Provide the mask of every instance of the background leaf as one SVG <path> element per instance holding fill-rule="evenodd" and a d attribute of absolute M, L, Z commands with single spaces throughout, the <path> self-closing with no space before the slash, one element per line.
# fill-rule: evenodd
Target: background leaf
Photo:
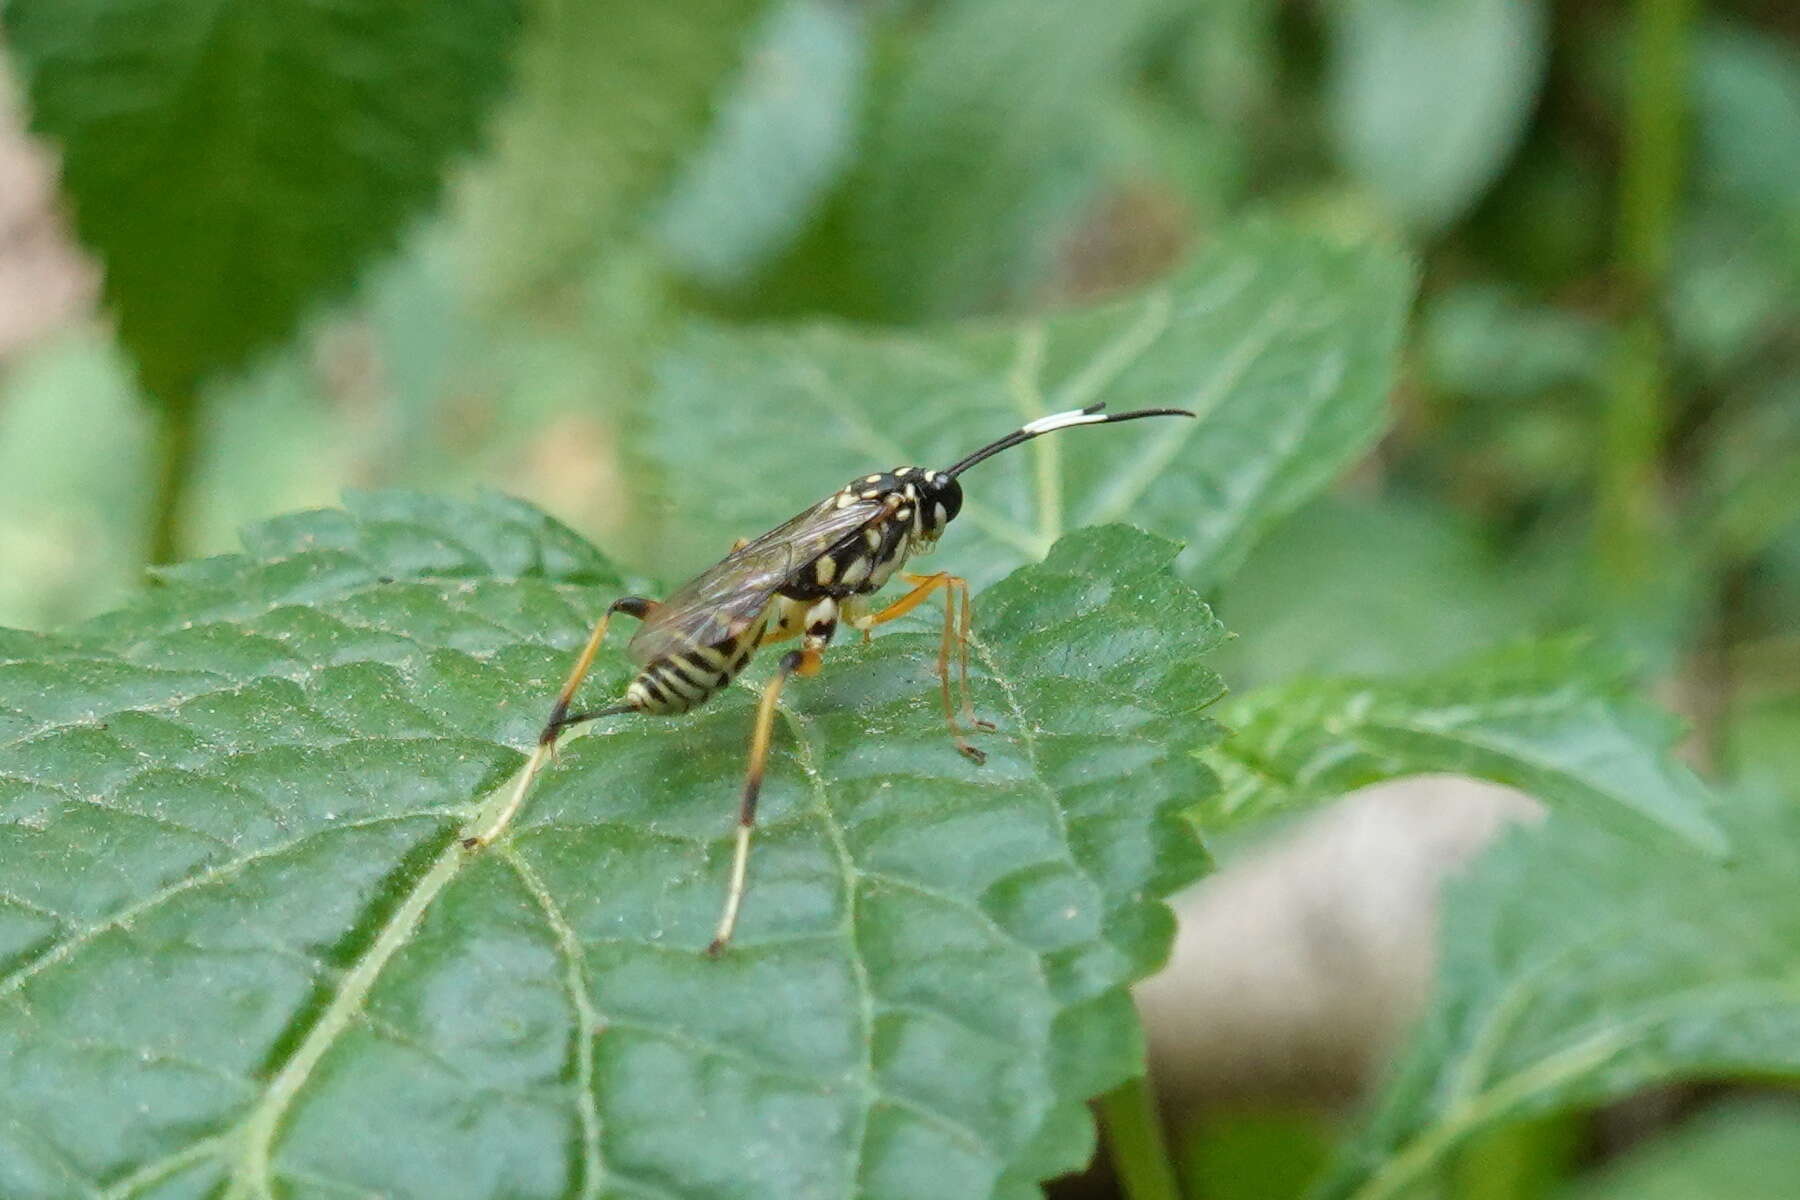
<path fill-rule="evenodd" d="M 1672 330 L 1682 348 L 1714 377 L 1755 368 L 1757 352 L 1779 345 L 1800 311 L 1800 200 L 1790 182 L 1800 170 L 1800 56 L 1793 47 L 1759 39 L 1731 26 L 1714 26 L 1696 40 L 1692 68 L 1694 164 L 1694 202 L 1674 259 L 1668 307 Z"/>
<path fill-rule="evenodd" d="M 788 0 L 770 9 L 750 40 L 739 74 L 728 89 L 712 133 L 683 165 L 655 219 L 660 238 L 684 273 L 710 288 L 727 288 L 741 283 L 793 241 L 848 165 L 858 131 L 856 121 L 865 80 L 870 21 L 862 9 L 833 0 Z"/>
<path fill-rule="evenodd" d="M 344 6 L 289 0 L 247 6 L 200 0 L 150 0 L 124 7 L 106 0 L 15 0 L 6 8 L 7 39 L 26 76 L 34 128 L 63 151 L 63 180 L 82 242 L 104 261 L 106 300 L 147 392 L 168 403 L 183 403 L 207 377 L 242 366 L 251 354 L 289 335 L 310 306 L 343 293 L 366 261 L 394 244 L 404 225 L 435 198 L 448 160 L 473 145 L 480 122 L 501 86 L 518 19 L 514 0 L 473 0 L 449 13 L 403 0 Z"/>
<path fill-rule="evenodd" d="M 1176 404 L 1194 409 L 1201 418 L 1064 434 L 979 467 L 965 482 L 970 497 L 952 539 L 956 570 L 982 582 L 1043 554 L 1064 528 L 1123 519 L 1187 541 L 1179 569 L 1203 587 L 1225 575 L 1266 528 L 1329 480 L 1380 431 L 1409 281 L 1400 259 L 1377 246 L 1346 249 L 1277 225 L 1254 224 L 1232 231 L 1171 282 L 1115 303 L 1015 325 L 911 334 L 867 332 L 826 324 L 775 331 L 698 326 L 659 366 L 657 395 L 646 411 L 643 450 L 663 474 L 672 528 L 695 539 L 664 547 L 668 559 L 694 566 L 715 557 L 738 536 L 774 526 L 806 502 L 869 470 L 911 462 L 944 465 L 1031 417 L 1103 400 L 1115 408 Z"/>
<path fill-rule="evenodd" d="M 110 349 L 69 340 L 12 372 L 0 384 L 0 476 L 9 482 L 0 497 L 0 558 L 8 567 L 0 576 L 0 621 L 42 627 L 109 607 L 138 583 L 142 536 L 137 528 L 120 529 L 116 516 L 141 504 L 147 474 L 137 450 L 149 441 L 151 423 L 130 387 L 129 370 Z M 70 555 L 68 546 L 81 546 L 84 555 Z"/>
<path fill-rule="evenodd" d="M 1329 120 L 1337 152 L 1348 168 L 1381 195 L 1400 218 L 1427 231 L 1435 231 L 1462 214 L 1499 173 L 1521 137 L 1545 69 L 1546 19 L 1536 0 L 1338 0 L 1327 9 L 1330 21 Z"/>
<path fill-rule="evenodd" d="M 1440 293 L 1422 319 L 1421 338 L 1425 369 L 1446 391 L 1516 403 L 1553 390 L 1593 385 L 1603 374 L 1610 343 L 1605 330 L 1568 313 L 1524 304 L 1507 289 L 1481 285 L 1469 285 Z"/>
<path fill-rule="evenodd" d="M 533 20 L 521 49 L 518 92 L 498 124 L 495 153 L 471 181 L 462 247 L 490 306 L 530 298 L 541 305 L 543 290 L 580 283 L 599 249 L 632 232 L 653 213 L 684 153 L 701 141 L 712 120 L 715 100 L 741 58 L 745 33 L 769 6 L 764 0 L 704 0 L 674 5 L 645 5 L 628 0 L 534 1 Z"/>
<path fill-rule="evenodd" d="M 1415 498 L 1368 498 L 1347 487 L 1316 498 L 1262 539 L 1220 590 L 1216 606 L 1234 614 L 1234 640 L 1221 650 L 1222 670 L 1237 692 L 1298 678 L 1344 675 L 1381 676 L 1428 671 L 1462 661 L 1474 650 L 1519 639 L 1533 628 L 1534 609 L 1542 606 L 1527 574 L 1504 573 L 1478 530 L 1453 511 Z M 1322 590 L 1333 602 L 1322 608 L 1316 601 Z"/>
<path fill-rule="evenodd" d="M 1764 1096 L 1715 1104 L 1649 1144 L 1635 1147 L 1617 1161 L 1560 1191 L 1559 1200 L 1782 1200 L 1800 1191 L 1800 1104 Z"/>
<path fill-rule="evenodd" d="M 1800 522 L 1800 375 L 1775 380 L 1740 409 L 1718 423 L 1701 476 L 1704 489 L 1701 508 L 1709 550 L 1723 558 L 1748 558 L 1761 552 Z"/>
<path fill-rule="evenodd" d="M 1672 720 L 1634 697 L 1627 681 L 1575 642 L 1519 645 L 1430 675 L 1388 680 L 1331 679 L 1298 682 L 1256 691 L 1229 704 L 1222 718 L 1235 732 L 1213 755 L 1226 787 L 1202 820 L 1213 829 L 1298 805 L 1322 803 L 1372 783 L 1411 774 L 1452 771 L 1514 786 L 1553 806 L 1566 806 L 1588 819 L 1642 833 L 1645 822 L 1660 826 L 1716 853 L 1726 848 L 1705 786 L 1667 752 L 1675 732 Z"/>
<path fill-rule="evenodd" d="M 1124 0 L 1098 5 L 1079 0 L 952 0 L 938 11 L 874 119 L 868 169 L 849 198 L 857 247 L 866 254 L 885 310 L 898 318 L 956 317 L 1004 306 L 1040 280 L 1058 240 L 1069 233 L 1081 204 L 1092 194 L 1104 148 L 1098 110 L 1101 100 L 1123 88 L 1134 53 L 1175 6 L 1167 0 Z"/>
<path fill-rule="evenodd" d="M 977 599 L 977 707 L 1001 724 L 979 769 L 947 745 L 930 676 L 936 633 L 905 632 L 835 649 L 825 675 L 789 690 L 740 939 L 720 962 L 701 956 L 720 899 L 751 700 L 741 689 L 682 721 L 625 720 L 571 740 L 508 838 L 472 857 L 456 841 L 520 764 L 573 647 L 619 584 L 607 563 L 562 527 L 514 501 L 466 504 L 385 493 L 252 529 L 246 554 L 175 567 L 135 604 L 64 637 L 0 635 L 0 1045 L 0 1189 L 10 1198 L 343 1190 L 442 1197 L 605 1195 L 1010 1196 L 1085 1162 L 1094 1144 L 1083 1101 L 1142 1067 L 1127 986 L 1164 955 L 1173 920 L 1155 898 L 1195 876 L 1204 858 L 1176 815 L 1211 783 L 1188 749 L 1214 735 L 1199 711 L 1221 688 L 1199 659 L 1223 634 L 1198 597 L 1167 574 L 1175 546 L 1121 527 L 1083 531 Z M 603 655 L 593 694 L 616 692 L 628 669 L 616 647 Z"/>
<path fill-rule="evenodd" d="M 1759 218 L 1790 258 L 1800 251 L 1800 201 L 1790 183 L 1800 162 L 1800 57 L 1790 45 L 1753 37 L 1739 27 L 1720 25 L 1708 28 L 1698 40 L 1693 68 L 1697 183 L 1708 196 L 1730 204 L 1744 216 Z"/>
<path fill-rule="evenodd" d="M 1315 1195 L 1369 1200 L 1402 1195 L 1470 1136 L 1499 1123 L 1545 1112 L 1592 1105 L 1667 1080 L 1745 1076 L 1800 1078 L 1800 994 L 1793 971 L 1800 928 L 1790 894 L 1800 836 L 1800 807 L 1788 801 L 1745 799 L 1720 813 L 1739 855 L 1729 864 L 1639 842 L 1622 842 L 1605 831 L 1555 817 L 1539 829 L 1512 831 L 1448 897 L 1436 994 L 1378 1108 Z"/>

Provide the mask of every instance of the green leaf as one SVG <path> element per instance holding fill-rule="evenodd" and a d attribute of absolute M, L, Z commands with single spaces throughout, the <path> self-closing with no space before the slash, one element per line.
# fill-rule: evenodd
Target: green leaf
<path fill-rule="evenodd" d="M 1232 700 L 1222 718 L 1234 733 L 1213 756 L 1226 786 L 1203 823 L 1211 827 L 1258 818 L 1279 809 L 1322 802 L 1379 780 L 1440 771 L 1472 775 L 1520 788 L 1553 807 L 1565 806 L 1586 818 L 1640 834 L 1658 826 L 1718 855 L 1726 846 L 1706 787 L 1668 752 L 1675 733 L 1672 720 L 1632 697 L 1627 681 L 1578 642 L 1549 642 L 1511 647 L 1433 674 L 1390 680 L 1326 679 L 1272 687 Z"/>
<path fill-rule="evenodd" d="M 15 1200 L 83 1195 L 690 1196 L 1011 1197 L 1086 1160 L 1094 1141 L 1083 1101 L 1142 1068 L 1127 986 L 1160 962 L 1173 925 L 1158 897 L 1195 876 L 1204 860 L 1177 814 L 1212 784 L 1190 749 L 1215 735 L 1200 711 L 1221 688 L 1199 659 L 1223 634 L 1198 597 L 1168 574 L 1175 546 L 1124 527 L 1082 531 L 977 598 L 975 703 L 1000 725 L 979 768 L 947 744 L 932 676 L 936 631 L 904 631 L 833 649 L 825 672 L 785 693 L 740 937 L 722 960 L 702 956 L 722 895 L 753 696 L 741 687 L 682 720 L 622 719 L 571 738 L 506 837 L 473 855 L 458 840 L 502 801 L 587 625 L 622 586 L 606 562 L 566 530 L 519 503 L 378 495 L 252 529 L 247 553 L 179 566 L 129 608 L 59 637 L 0 632 L 0 1194 Z M 604 650 L 587 696 L 616 696 L 629 668 L 616 644 Z"/>
<path fill-rule="evenodd" d="M 977 325 L 916 334 L 864 331 L 828 324 L 760 331 L 699 325 L 660 363 L 656 396 L 645 412 L 644 452 L 663 472 L 676 528 L 698 531 L 698 540 L 668 551 L 687 566 L 715 557 L 736 537 L 762 531 L 858 474 L 903 463 L 946 464 L 1030 418 L 1103 400 L 1115 408 L 1179 405 L 1201 417 L 1064 433 L 976 467 L 964 481 L 969 499 L 946 545 L 958 572 L 983 581 L 1041 556 L 1066 528 L 1125 519 L 1188 543 L 1178 563 L 1184 576 L 1206 586 L 1226 576 L 1264 530 L 1330 480 L 1381 432 L 1409 285 L 1407 268 L 1383 247 L 1343 248 L 1277 224 L 1253 224 L 1233 230 L 1170 282 L 1108 305 L 1008 326 Z"/>
<path fill-rule="evenodd" d="M 1800 165 L 1800 58 L 1788 44 L 1721 23 L 1705 29 L 1695 46 L 1692 80 L 1694 92 L 1697 185 L 1707 195 L 1762 219 L 1790 254 L 1800 250 L 1800 200 L 1791 184 Z"/>
<path fill-rule="evenodd" d="M 1697 520 L 1709 544 L 1707 548 L 1722 561 L 1746 560 L 1760 553 L 1800 521 L 1800 372 L 1757 382 L 1734 410 L 1716 417 L 1699 473 Z"/>
<path fill-rule="evenodd" d="M 1137 51 L 1173 7 L 1168 0 L 1117 0 L 1103 5 L 1081 0 L 957 0 L 945 5 L 914 44 L 890 96 L 875 114 L 866 164 L 850 197 L 851 225 L 889 314 L 904 319 L 963 316 L 1004 306 L 1040 280 L 1059 241 L 1066 237 L 1098 178 L 1105 142 L 1101 117 L 1105 100 L 1124 88 Z"/>
<path fill-rule="evenodd" d="M 1749 682 L 1761 686 L 1760 694 L 1745 687 L 1730 713 L 1729 737 L 1721 752 L 1721 767 L 1736 784 L 1800 798 L 1800 689 L 1796 689 L 1792 652 L 1781 642 L 1772 639 L 1745 644 L 1741 651 L 1756 664 L 1758 674 L 1746 673 Z"/>
<path fill-rule="evenodd" d="M 797 237 L 849 163 L 865 75 L 869 21 L 866 13 L 836 0 L 787 0 L 770 10 L 753 38 L 740 72 L 728 90 L 712 134 L 680 170 L 655 222 L 662 241 L 686 275 L 714 289 L 740 285 Z"/>
<path fill-rule="evenodd" d="M 1213 603 L 1232 614 L 1234 638 L 1221 652 L 1222 671 L 1237 692 L 1303 677 L 1412 673 L 1450 666 L 1476 651 L 1523 638 L 1541 623 L 1543 604 L 1530 576 L 1499 556 L 1479 526 L 1447 504 L 1410 489 L 1395 487 L 1371 496 L 1344 489 L 1317 497 L 1263 539 Z"/>
<path fill-rule="evenodd" d="M 1503 169 L 1524 131 L 1547 61 L 1545 13 L 1536 0 L 1338 0 L 1329 7 L 1331 38 L 1326 107 L 1337 149 L 1346 166 L 1386 199 L 1399 216 L 1429 232 L 1442 228 L 1464 213 Z"/>
<path fill-rule="evenodd" d="M 1512 1122 L 1488 1130 L 1461 1147 L 1442 1176 L 1444 1191 L 1457 1200 L 1550 1200 L 1559 1182 L 1568 1178 L 1589 1132 L 1578 1114 L 1558 1113 L 1530 1120 Z"/>
<path fill-rule="evenodd" d="M 1556 817 L 1540 829 L 1513 830 L 1447 898 L 1436 994 L 1377 1110 L 1315 1195 L 1317 1199 L 1379 1200 L 1406 1195 L 1468 1138 L 1501 1122 L 1606 1102 L 1640 1088 L 1678 1079 L 1800 1078 L 1800 988 L 1795 973 L 1800 911 L 1792 902 L 1796 844 L 1800 846 L 1800 805 L 1744 799 L 1721 814 L 1740 856 L 1730 864 L 1614 836 L 1594 827 Z"/>
<path fill-rule="evenodd" d="M 1676 246 L 1667 305 L 1672 331 L 1680 347 L 1714 379 L 1726 380 L 1792 327 L 1800 288 L 1800 197 L 1791 183 L 1800 169 L 1800 55 L 1781 43 L 1726 26 L 1713 26 L 1695 40 L 1692 68 L 1694 198 Z"/>
<path fill-rule="evenodd" d="M 1685 216 L 1674 248 L 1666 306 L 1675 351 L 1713 386 L 1729 387 L 1745 376 L 1756 377 L 1759 358 L 1778 346 L 1793 322 L 1800 290 L 1800 213 L 1791 220 L 1785 239 L 1776 222 L 1732 208 L 1716 200 L 1700 200 Z"/>
<path fill-rule="evenodd" d="M 462 240 L 471 278 L 499 305 L 539 298 L 544 289 L 578 280 L 603 246 L 636 233 L 653 212 L 683 155 L 700 142 L 709 126 L 716 96 L 741 57 L 746 37 L 767 0 L 691 0 L 678 4 L 645 4 L 632 0 L 535 0 L 530 28 L 521 48 L 518 92 L 498 123 L 494 157 L 471 181 Z"/>
<path fill-rule="evenodd" d="M 345 291 L 366 261 L 391 247 L 406 224 L 436 197 L 448 160 L 473 146 L 480 122 L 500 89 L 518 20 L 514 0 L 478 0 L 446 7 L 393 0 L 344 5 L 287 0 L 238 5 L 211 0 L 15 0 L 6 7 L 7 39 L 26 75 L 33 129 L 58 145 L 78 236 L 104 261 L 106 301 L 148 393 L 167 403 L 184 403 L 207 378 L 239 367 L 257 351 L 288 336 L 310 307 Z"/>
<path fill-rule="evenodd" d="M 1425 314 L 1421 338 L 1425 370 L 1433 384 L 1448 391 L 1489 399 L 1516 402 L 1556 389 L 1577 389 L 1591 393 L 1604 376 L 1613 342 L 1606 327 L 1580 314 L 1534 304 L 1510 290 L 1490 284 L 1467 284 L 1445 289 L 1433 297 Z"/>
<path fill-rule="evenodd" d="M 1638 1147 L 1559 1193 L 1561 1200 L 1787 1200 L 1800 1193 L 1800 1107 L 1792 1099 L 1727 1099 Z"/>

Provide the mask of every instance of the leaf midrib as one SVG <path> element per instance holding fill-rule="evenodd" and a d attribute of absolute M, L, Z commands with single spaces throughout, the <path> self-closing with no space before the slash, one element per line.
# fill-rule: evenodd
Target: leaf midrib
<path fill-rule="evenodd" d="M 274 1197 L 272 1160 L 283 1119 L 341 1035 L 355 1024 L 368 997 L 394 956 L 407 946 L 431 905 L 475 857 L 461 845 L 464 835 L 489 823 L 493 809 L 504 806 L 525 767 L 521 765 L 465 819 L 340 979 L 332 997 L 244 1117 L 232 1129 L 158 1162 L 156 1178 L 228 1145 L 235 1150 L 227 1196 L 233 1200 Z M 858 879 L 882 877 L 857 866 L 830 805 L 825 782 L 817 766 L 809 719 L 785 704 L 777 707 L 794 734 L 799 765 L 807 779 L 813 807 L 828 835 L 846 891 L 846 919 L 838 932 L 847 942 L 862 1014 L 863 1061 L 859 1081 L 871 1100 L 859 1106 L 859 1127 L 846 1177 L 856 1185 L 874 1097 L 906 1110 L 1000 1163 L 1006 1159 L 980 1135 L 950 1118 L 887 1092 L 876 1080 L 873 1061 L 874 991 L 856 939 L 855 912 Z M 504 838 L 504 828 L 494 832 L 498 851 L 539 906 L 565 960 L 568 987 L 578 1023 L 575 1057 L 578 1114 L 583 1134 L 583 1197 L 594 1196 L 606 1174 L 599 1138 L 600 1114 L 592 1099 L 592 1037 L 607 1024 L 630 1026 L 631 1022 L 605 1021 L 586 987 L 579 939 L 561 916 L 552 894 Z M 100 932 L 131 919 L 181 893 L 220 878 L 313 837 L 353 826 L 345 825 L 315 832 L 179 882 L 95 927 L 80 942 L 66 943 L 64 958 Z M 986 645 L 971 639 L 980 657 L 1007 696 L 1027 744 L 1033 779 L 1046 791 L 1067 853 L 1067 827 L 1054 793 L 1037 768 L 1029 726 Z M 420 815 L 442 818 L 456 813 L 440 810 L 427 814 L 389 815 L 359 824 L 387 823 Z M 153 1181 L 138 1171 L 129 1178 L 134 1187 Z M 747 1064 L 766 1074 L 769 1064 L 753 1059 Z M 675 1030 L 657 1030 L 658 1036 L 674 1036 Z"/>
<path fill-rule="evenodd" d="M 0 999 L 18 990 L 27 980 L 71 958 L 97 937 L 126 926 L 188 891 L 228 880 L 260 862 L 282 856 L 318 838 L 416 819 L 443 821 L 463 814 L 463 809 L 447 808 L 386 814 L 358 821 L 342 822 L 311 831 L 275 845 L 265 847 L 182 878 L 99 920 L 88 924 L 61 939 L 39 955 L 0 979 Z"/>
<path fill-rule="evenodd" d="M 419 877 L 342 977 L 328 1002 L 229 1138 L 239 1148 L 226 1197 L 274 1197 L 271 1175 L 272 1153 L 280 1123 L 319 1063 L 354 1021 L 389 961 L 406 946 L 432 902 L 475 858 L 461 843 L 470 832 L 491 825 L 493 813 L 503 808 L 526 765 L 522 763 L 501 786 L 493 790 L 451 835 L 428 869 Z"/>
<path fill-rule="evenodd" d="M 462 830 L 450 836 L 432 864 L 393 911 L 367 949 L 344 974 L 331 999 L 238 1127 L 239 1154 L 226 1197 L 274 1197 L 270 1174 L 272 1149 L 279 1124 L 318 1064 L 352 1022 L 389 961 L 410 941 L 413 932 L 432 902 L 472 858 L 462 846 Z"/>
<path fill-rule="evenodd" d="M 222 1132 L 197 1140 L 130 1173 L 105 1194 L 127 1196 L 197 1162 L 216 1161 L 228 1172 L 227 1195 L 238 1199 L 276 1195 L 277 1154 L 290 1112 L 344 1032 L 364 1022 L 366 1003 L 394 956 L 408 945 L 437 898 L 456 881 L 472 858 L 459 844 L 464 832 L 480 826 L 511 793 L 522 766 L 484 797 L 465 804 L 381 816 L 315 830 L 186 877 L 59 944 L 9 985 L 13 991 L 32 975 L 70 957 L 100 933 L 126 924 L 179 895 L 218 881 L 317 838 L 351 829 L 423 818 L 441 823 L 445 843 L 335 982 L 328 999 L 244 1114 Z M 812 719 L 784 705 L 780 710 L 795 736 L 799 764 L 809 783 L 813 806 L 834 849 L 846 890 L 846 917 L 839 935 L 847 937 L 862 1011 L 864 1053 L 860 1074 L 869 1099 L 859 1106 L 860 1126 L 849 1168 L 852 1187 L 860 1174 L 870 1116 L 878 1102 L 906 1112 L 1002 1167 L 1011 1154 L 956 1118 L 890 1092 L 876 1079 L 872 1052 L 876 996 L 856 938 L 855 919 L 859 880 L 887 882 L 951 904 L 1028 953 L 1040 983 L 1048 986 L 1039 954 L 965 899 L 857 866 L 831 806 Z M 584 1172 L 578 1195 L 590 1200 L 609 1178 L 600 1143 L 601 1116 L 593 1093 L 592 1035 L 609 1024 L 586 985 L 581 944 L 548 890 L 511 843 L 495 847 L 539 905 L 565 959 L 565 976 L 579 1027 L 574 1057 Z M 1035 785 L 1051 808 L 1065 861 L 1083 877 L 1099 886 L 1073 854 L 1058 791 L 1041 771 L 1033 729 L 1011 681 L 986 642 L 972 637 L 976 656 L 1006 698 Z M 568 605 L 567 589 L 548 580 L 550 594 Z M 258 609 L 246 619 L 290 605 L 283 602 Z M 518 637 L 518 631 L 487 621 L 497 632 Z M 760 1072 L 771 1065 L 753 1057 L 746 1061 Z M 515 753 L 512 748 L 485 736 L 479 739 Z M 952 1020 L 947 1014 L 929 1009 L 930 1017 Z M 674 1037 L 680 1032 L 645 1030 Z"/>

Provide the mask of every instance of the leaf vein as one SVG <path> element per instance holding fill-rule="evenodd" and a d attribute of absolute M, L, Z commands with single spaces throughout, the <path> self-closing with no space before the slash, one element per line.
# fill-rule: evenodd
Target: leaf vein
<path fill-rule="evenodd" d="M 778 707 L 794 735 L 798 748 L 796 758 L 809 783 L 814 807 L 824 825 L 844 878 L 846 910 L 843 935 L 858 993 L 864 1053 L 862 1075 L 866 1087 L 874 1088 L 873 1034 L 875 1017 L 874 994 L 869 972 L 858 941 L 855 916 L 858 899 L 857 879 L 861 874 L 830 804 L 828 792 L 807 731 L 811 723 L 785 704 Z M 861 1111 L 846 1175 L 853 1184 L 861 1178 L 869 1121 L 869 1108 L 865 1105 Z"/>
<path fill-rule="evenodd" d="M 498 847 L 501 856 L 536 901 L 565 962 L 565 984 L 575 1016 L 577 1029 L 571 1049 L 575 1071 L 574 1094 L 581 1137 L 582 1176 L 578 1195 L 581 1200 L 596 1200 L 605 1173 L 601 1145 L 601 1121 L 594 1089 L 593 1042 L 602 1027 L 592 1002 L 582 943 L 541 878 L 523 859 L 512 841 Z"/>
<path fill-rule="evenodd" d="M 409 811 L 356 822 L 348 822 L 313 831 L 275 846 L 263 848 L 172 883 L 103 919 L 75 930 L 27 963 L 0 977 L 0 998 L 17 991 L 29 978 L 69 960 L 81 949 L 105 932 L 126 926 L 138 918 L 189 891 L 223 881 L 259 862 L 285 854 L 314 839 L 342 831 L 367 828 L 421 818 L 444 818 L 444 812 Z"/>
<path fill-rule="evenodd" d="M 1136 505 L 1195 434 L 1208 426 L 1208 419 L 1219 404 L 1235 391 L 1252 366 L 1291 319 L 1295 306 L 1291 297 L 1284 297 L 1253 323 L 1226 356 L 1215 375 L 1189 399 L 1198 420 L 1164 422 L 1165 429 L 1151 437 L 1135 463 L 1118 473 L 1109 486 L 1093 497 L 1081 522 L 1084 526 L 1118 521 Z"/>

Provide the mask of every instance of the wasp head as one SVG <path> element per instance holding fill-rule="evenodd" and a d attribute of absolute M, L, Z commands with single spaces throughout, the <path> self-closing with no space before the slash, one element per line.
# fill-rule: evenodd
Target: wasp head
<path fill-rule="evenodd" d="M 903 466 L 884 473 L 862 477 L 847 486 L 844 493 L 864 500 L 891 499 L 897 501 L 892 520 L 906 527 L 915 553 L 931 548 L 961 509 L 963 496 L 959 481 L 944 472 L 913 466 Z"/>

